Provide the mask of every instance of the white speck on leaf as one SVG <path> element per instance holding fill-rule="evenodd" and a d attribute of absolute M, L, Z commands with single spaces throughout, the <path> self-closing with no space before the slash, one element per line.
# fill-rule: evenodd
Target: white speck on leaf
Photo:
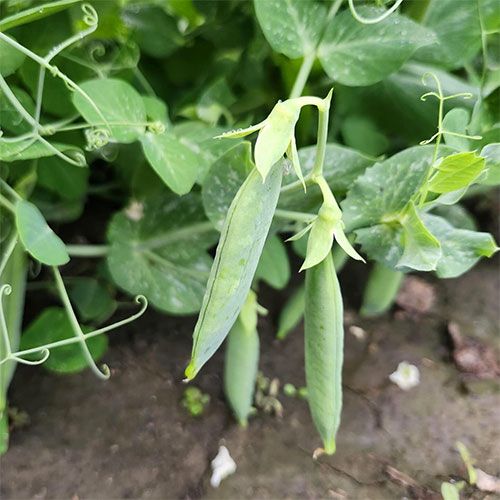
<path fill-rule="evenodd" d="M 230 455 L 228 449 L 224 446 L 220 446 L 219 451 L 216 457 L 212 460 L 211 464 L 212 468 L 212 474 L 210 482 L 211 486 L 215 488 L 219 487 L 221 481 L 236 471 L 236 464 Z"/>
<path fill-rule="evenodd" d="M 399 363 L 397 370 L 391 374 L 390 373 L 389 379 L 401 389 L 407 391 L 420 384 L 420 374 L 419 370 L 416 366 L 409 363 L 405 361 Z"/>
<path fill-rule="evenodd" d="M 144 207 L 142 203 L 137 201 L 131 201 L 131 202 L 125 210 L 125 215 L 131 220 L 136 222 L 142 219 L 144 214 Z"/>

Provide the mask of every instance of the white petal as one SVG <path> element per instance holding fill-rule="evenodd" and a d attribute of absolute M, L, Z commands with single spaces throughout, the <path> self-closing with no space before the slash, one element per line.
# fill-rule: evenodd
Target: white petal
<path fill-rule="evenodd" d="M 220 446 L 219 451 L 216 457 L 212 460 L 211 464 L 212 468 L 212 474 L 210 482 L 212 487 L 217 488 L 220 484 L 223 479 L 232 474 L 236 471 L 236 464 L 230 455 L 228 449 L 224 446 Z"/>
<path fill-rule="evenodd" d="M 404 361 L 399 364 L 397 370 L 390 375 L 389 379 L 394 383 L 401 389 L 406 391 L 420 384 L 420 374 L 419 370 L 416 366 Z"/>

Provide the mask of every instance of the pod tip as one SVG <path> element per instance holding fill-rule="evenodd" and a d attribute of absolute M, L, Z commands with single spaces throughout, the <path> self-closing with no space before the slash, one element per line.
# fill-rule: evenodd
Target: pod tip
<path fill-rule="evenodd" d="M 197 370 L 196 370 L 193 362 L 191 361 L 186 368 L 184 373 L 185 373 L 186 380 L 185 378 L 184 381 L 187 382 L 188 382 L 194 379 L 197 373 Z"/>

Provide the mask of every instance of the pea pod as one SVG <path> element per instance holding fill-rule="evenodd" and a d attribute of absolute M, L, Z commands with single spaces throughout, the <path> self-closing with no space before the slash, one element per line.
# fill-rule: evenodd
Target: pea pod
<path fill-rule="evenodd" d="M 228 338 L 225 356 L 224 377 L 224 386 L 226 397 L 240 425 L 246 427 L 252 405 L 258 368 L 259 354 L 259 338 L 257 330 L 257 303 L 255 294 L 251 290 L 239 317 L 231 329 Z"/>
<path fill-rule="evenodd" d="M 249 291 L 272 220 L 279 196 L 282 178 L 282 169 L 278 166 L 272 168 L 264 183 L 255 167 L 251 172 L 233 199 L 223 226 L 213 265 L 210 274 L 199 317 L 193 335 L 193 347 L 191 360 L 185 372 L 187 379 L 193 379 L 201 368 L 215 352 L 222 343 L 236 320 Z"/>
<path fill-rule="evenodd" d="M 298 325 L 304 314 L 305 302 L 305 287 L 302 285 L 292 294 L 281 311 L 278 322 L 278 326 L 277 339 L 282 340 L 286 338 L 292 329 Z"/>
<path fill-rule="evenodd" d="M 305 327 L 305 365 L 308 400 L 313 420 L 324 444 L 324 451 L 328 454 L 334 454 L 336 448 L 335 437 L 340 421 L 342 398 L 341 378 L 342 374 L 344 333 L 343 324 L 343 308 L 342 297 L 331 254 L 330 252 L 325 259 L 315 266 L 306 270 L 306 294 L 304 323 Z"/>
<path fill-rule="evenodd" d="M 363 301 L 360 313 L 363 316 L 375 316 L 384 313 L 391 307 L 398 292 L 404 275 L 404 273 L 391 269 L 379 263 L 376 263 L 370 273 L 363 297 Z"/>

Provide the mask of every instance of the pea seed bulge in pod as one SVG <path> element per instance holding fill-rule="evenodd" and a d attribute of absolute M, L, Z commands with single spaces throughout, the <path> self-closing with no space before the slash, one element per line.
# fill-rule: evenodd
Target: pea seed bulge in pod
<path fill-rule="evenodd" d="M 485 498 L 500 493 L 499 455 L 500 373 L 499 325 L 500 95 L 499 65 L 500 3 L 488 0 L 2 0 L 0 7 L 0 486 L 1 498 L 90 498 L 94 499 L 237 498 Z"/>

